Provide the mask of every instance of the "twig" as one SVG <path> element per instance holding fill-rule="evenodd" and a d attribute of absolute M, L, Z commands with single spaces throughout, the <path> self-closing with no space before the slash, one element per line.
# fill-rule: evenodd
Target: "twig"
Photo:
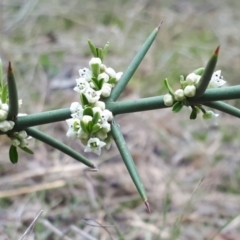
<path fill-rule="evenodd" d="M 97 240 L 97 239 L 91 236 L 87 233 L 80 229 L 74 225 L 70 225 L 72 226 L 70 227 L 73 231 L 82 236 L 86 239 L 89 240 Z"/>
<path fill-rule="evenodd" d="M 35 223 L 42 213 L 43 211 L 42 209 L 34 219 L 32 222 L 26 230 L 22 236 L 19 240 L 23 240 L 25 237 L 30 231 L 33 227 Z"/>
<path fill-rule="evenodd" d="M 44 219 L 40 221 L 41 223 L 51 231 L 57 235 L 57 236 L 62 237 L 63 240 L 70 240 L 72 239 L 67 236 L 57 228 L 48 221 L 49 220 Z"/>

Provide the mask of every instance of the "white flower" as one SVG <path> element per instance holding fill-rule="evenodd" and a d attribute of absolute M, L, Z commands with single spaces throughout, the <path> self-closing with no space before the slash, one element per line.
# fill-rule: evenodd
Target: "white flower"
<path fill-rule="evenodd" d="M 70 111 L 72 112 L 71 116 L 74 118 L 76 118 L 81 119 L 83 115 L 83 111 L 84 111 L 82 106 L 81 104 L 77 102 L 73 102 L 70 107 Z"/>
<path fill-rule="evenodd" d="M 105 146 L 106 144 L 106 143 L 102 141 L 101 142 L 99 138 L 90 138 L 87 143 L 87 145 L 84 150 L 86 152 L 92 152 L 98 155 L 102 154 L 101 153 L 101 148 Z"/>
<path fill-rule="evenodd" d="M 171 94 L 167 93 L 169 94 L 165 94 L 163 98 L 164 104 L 167 106 L 172 106 L 174 101 L 174 100 Z"/>
<path fill-rule="evenodd" d="M 90 85 L 86 79 L 81 77 L 82 78 L 76 79 L 77 86 L 73 88 L 73 90 L 80 93 L 84 93 L 86 90 L 87 89 L 91 86 Z"/>
<path fill-rule="evenodd" d="M 201 76 L 194 73 L 190 73 L 186 78 L 186 83 L 187 81 L 188 85 L 196 85 L 199 81 L 201 77 Z"/>
<path fill-rule="evenodd" d="M 110 96 L 112 88 L 112 85 L 108 83 L 104 83 L 101 90 L 101 94 L 103 97 L 107 97 Z"/>
<path fill-rule="evenodd" d="M 181 101 L 185 99 L 184 93 L 183 89 L 179 89 L 177 90 L 176 90 L 174 94 L 175 98 L 177 101 Z"/>
<path fill-rule="evenodd" d="M 112 121 L 113 117 L 112 112 L 107 109 L 106 109 L 102 112 L 101 117 L 102 121 Z"/>
<path fill-rule="evenodd" d="M 195 96 L 196 92 L 196 87 L 193 85 L 189 85 L 185 87 L 184 90 L 184 95 L 187 97 L 191 97 Z"/>
<path fill-rule="evenodd" d="M 115 78 L 116 77 L 116 73 L 114 69 L 110 68 L 106 68 L 105 72 L 109 75 L 110 78 Z"/>
<path fill-rule="evenodd" d="M 100 74 L 99 74 L 97 79 L 99 80 L 104 79 L 104 81 L 105 83 L 109 81 L 109 75 L 104 72 Z"/>
<path fill-rule="evenodd" d="M 105 103 L 101 101 L 98 101 L 92 105 L 95 107 L 99 107 L 103 110 L 105 110 Z"/>
<path fill-rule="evenodd" d="M 82 68 L 84 69 L 80 69 L 79 72 L 80 78 L 84 78 L 85 80 L 90 81 L 92 77 L 92 73 L 91 70 L 90 70 L 87 68 Z"/>
<path fill-rule="evenodd" d="M 226 81 L 223 78 L 223 76 L 221 76 L 221 70 L 217 70 L 219 71 L 215 71 L 212 76 L 209 84 L 209 87 L 214 88 L 223 87 L 221 86 L 225 85 Z"/>
<path fill-rule="evenodd" d="M 86 97 L 89 103 L 94 103 L 98 101 L 100 99 L 101 91 L 96 91 L 91 88 L 88 88 L 85 92 L 84 94 Z"/>
<path fill-rule="evenodd" d="M 1 109 L 0 110 L 0 121 L 6 120 L 7 118 L 8 113 L 5 111 Z"/>
<path fill-rule="evenodd" d="M 119 81 L 122 76 L 123 72 L 119 72 L 115 74 L 117 75 L 115 76 L 117 83 Z"/>
<path fill-rule="evenodd" d="M 13 129 L 13 128 L 15 124 L 13 121 L 9 121 L 6 120 L 2 121 L 0 123 L 0 131 L 5 132 L 9 131 L 9 130 Z"/>
<path fill-rule="evenodd" d="M 4 103 L 1 105 L 1 109 L 7 112 L 8 112 L 9 108 L 8 104 Z"/>
<path fill-rule="evenodd" d="M 19 99 L 18 102 L 19 107 L 21 107 L 22 103 L 22 99 Z"/>
<path fill-rule="evenodd" d="M 67 123 L 69 128 L 66 134 L 66 136 L 70 138 L 75 139 L 77 138 L 77 131 L 79 130 L 80 126 L 80 120 L 78 119 L 67 119 L 66 121 Z"/>

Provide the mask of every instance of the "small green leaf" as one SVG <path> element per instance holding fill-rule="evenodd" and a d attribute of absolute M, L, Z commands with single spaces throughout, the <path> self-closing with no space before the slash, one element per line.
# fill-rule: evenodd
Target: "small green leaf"
<path fill-rule="evenodd" d="M 100 90 L 101 88 L 99 86 L 99 82 L 97 78 L 93 77 L 92 80 L 93 85 L 94 84 L 96 90 Z"/>
<path fill-rule="evenodd" d="M 91 130 L 91 132 L 92 134 L 100 130 L 101 128 L 99 124 L 95 124 L 95 126 L 94 124 Z"/>
<path fill-rule="evenodd" d="M 99 90 L 102 89 L 103 83 L 104 83 L 104 79 L 100 79 L 98 82 L 99 88 Z"/>
<path fill-rule="evenodd" d="M 104 47 L 103 50 L 102 54 L 103 52 L 103 58 L 102 61 L 104 59 L 108 51 L 109 46 L 109 42 L 107 42 Z"/>
<path fill-rule="evenodd" d="M 13 145 L 12 144 L 9 150 L 9 155 L 10 161 L 14 164 L 16 164 L 18 161 L 18 155 L 17 148 Z"/>
<path fill-rule="evenodd" d="M 199 68 L 194 71 L 194 73 L 201 76 L 203 73 L 205 69 L 206 68 L 201 67 L 203 68 Z"/>
<path fill-rule="evenodd" d="M 174 97 L 174 92 L 172 88 L 170 86 L 168 82 L 168 80 L 166 77 L 164 80 L 164 83 L 170 94 Z"/>
<path fill-rule="evenodd" d="M 89 133 L 88 129 L 85 123 L 81 120 L 80 123 L 82 129 L 85 133 Z"/>
<path fill-rule="evenodd" d="M 93 125 L 94 125 L 92 121 L 89 121 L 87 127 L 88 132 L 91 133 L 92 131 Z"/>
<path fill-rule="evenodd" d="M 1 97 L 2 103 L 6 103 L 8 98 L 8 88 L 7 84 L 8 83 L 4 84 L 2 91 L 2 93 Z"/>
<path fill-rule="evenodd" d="M 20 146 L 18 147 L 27 153 L 31 154 L 32 155 L 35 153 L 30 149 L 26 147 L 20 147 Z"/>
<path fill-rule="evenodd" d="M 94 57 L 97 57 L 97 53 L 96 48 L 90 40 L 88 40 L 88 44 L 92 53 Z"/>
<path fill-rule="evenodd" d="M 192 107 L 192 111 L 190 115 L 190 119 L 193 120 L 197 118 L 197 113 L 198 113 L 197 109 L 193 106 Z"/>
<path fill-rule="evenodd" d="M 93 117 L 94 113 L 93 115 L 93 111 L 91 107 L 88 107 L 84 109 L 83 114 L 83 115 L 87 115 Z"/>
<path fill-rule="evenodd" d="M 172 111 L 176 113 L 180 111 L 182 109 L 183 105 L 184 104 L 180 101 L 178 102 L 177 102 L 173 105 L 172 110 Z"/>
<path fill-rule="evenodd" d="M 85 106 L 89 104 L 89 103 L 85 95 L 84 94 L 80 94 L 80 100 L 82 104 L 82 106 Z"/>
<path fill-rule="evenodd" d="M 93 124 L 99 123 L 98 122 L 98 121 L 100 117 L 99 111 L 98 113 L 97 111 L 94 115 L 92 120 Z"/>

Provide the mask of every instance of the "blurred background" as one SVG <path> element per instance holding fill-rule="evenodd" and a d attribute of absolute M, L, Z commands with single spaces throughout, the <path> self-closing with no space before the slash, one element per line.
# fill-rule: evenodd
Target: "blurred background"
<path fill-rule="evenodd" d="M 134 186 L 114 144 L 109 152 L 104 150 L 101 157 L 83 153 L 83 146 L 66 138 L 67 124 L 63 122 L 37 127 L 41 130 L 65 143 L 86 156 L 100 168 L 98 173 L 85 172 L 82 164 L 38 141 L 31 140 L 30 147 L 36 153 L 32 156 L 20 152 L 19 164 L 12 165 L 8 157 L 9 141 L 5 136 L 1 136 L 0 187 L 0 239 L 19 239 L 38 213 L 43 210 L 34 227 L 25 239 L 70 239 L 89 240 L 125 239 L 144 240 L 181 239 L 185 240 L 202 239 L 231 240 L 240 239 L 240 141 L 239 120 L 226 114 L 221 113 L 216 127 L 206 124 L 199 118 L 195 121 L 189 120 L 189 111 L 184 109 L 178 114 L 173 114 L 170 109 L 159 110 L 121 115 L 117 118 L 143 181 L 153 213 L 148 214 Z M 87 43 L 88 38 L 99 47 L 110 41 L 110 50 L 104 64 L 118 71 L 124 71 L 152 30 L 162 21 L 164 21 L 158 36 L 138 70 L 121 96 L 121 100 L 134 99 L 164 94 L 166 90 L 163 85 L 163 80 L 166 76 L 173 87 L 178 88 L 179 75 L 185 75 L 197 68 L 204 66 L 217 46 L 221 46 L 217 69 L 222 69 L 222 74 L 229 85 L 239 84 L 240 68 L 240 3 L 236 0 L 220 1 L 201 0 L 192 1 L 184 0 L 142 0 L 138 1 L 128 0 L 91 0 L 87 1 L 79 0 L 1 0 L 0 5 L 0 54 L 6 71 L 8 61 L 12 62 L 19 89 L 19 98 L 24 100 L 20 111 L 28 114 L 55 109 L 69 107 L 72 101 L 78 101 L 78 95 L 72 91 L 79 68 L 87 67 L 91 56 Z M 240 107 L 240 100 L 228 101 L 235 106 Z"/>

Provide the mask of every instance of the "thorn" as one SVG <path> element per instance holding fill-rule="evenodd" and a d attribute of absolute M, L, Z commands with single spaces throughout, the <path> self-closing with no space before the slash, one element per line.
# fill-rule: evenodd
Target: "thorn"
<path fill-rule="evenodd" d="M 8 71 L 11 72 L 12 70 L 11 62 L 9 60 Z"/>
<path fill-rule="evenodd" d="M 163 23 L 163 21 L 161 21 L 157 27 L 158 31 Z"/>
<path fill-rule="evenodd" d="M 221 46 L 218 46 L 215 51 L 214 54 L 218 56 L 219 51 L 220 47 Z"/>
<path fill-rule="evenodd" d="M 150 205 L 149 204 L 147 200 L 144 201 L 144 202 L 149 213 L 151 213 Z"/>

